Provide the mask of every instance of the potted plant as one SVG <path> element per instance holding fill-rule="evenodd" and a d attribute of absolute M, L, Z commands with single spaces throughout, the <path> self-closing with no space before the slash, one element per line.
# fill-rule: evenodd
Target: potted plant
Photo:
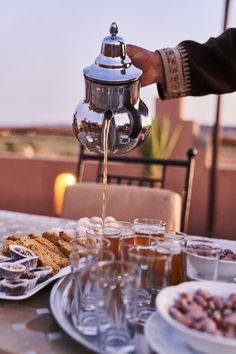
<path fill-rule="evenodd" d="M 182 130 L 182 126 L 180 125 L 177 126 L 172 134 L 170 136 L 170 130 L 171 126 L 169 117 L 165 116 L 160 123 L 157 119 L 154 119 L 150 132 L 149 136 L 144 143 L 140 146 L 140 152 L 143 157 L 160 158 L 169 158 L 174 149 L 179 138 L 180 134 Z M 161 174 L 161 166 L 155 165 L 145 165 L 143 173 L 145 177 L 155 178 L 159 178 Z"/>

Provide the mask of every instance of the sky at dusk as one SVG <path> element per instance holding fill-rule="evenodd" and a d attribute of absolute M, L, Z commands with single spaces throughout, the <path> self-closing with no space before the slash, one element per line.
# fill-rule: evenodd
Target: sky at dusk
<path fill-rule="evenodd" d="M 71 124 L 74 110 L 76 105 L 84 96 L 83 68 L 93 63 L 100 50 L 102 39 L 108 34 L 111 22 L 116 21 L 119 28 L 119 35 L 123 37 L 126 43 L 132 43 L 151 50 L 166 47 L 174 47 L 183 40 L 188 39 L 204 42 L 211 36 L 217 36 L 222 32 L 225 0 L 155 0 L 137 1 L 79 0 L 0 0 L 0 126 L 13 126 L 48 124 Z M 216 96 L 211 95 L 199 98 L 183 98 L 183 119 L 194 119 L 200 123 L 212 124 L 215 114 Z M 223 95 L 221 122 L 225 125 L 236 125 L 236 93 Z M 151 116 L 155 115 L 154 104 L 157 94 L 156 85 L 141 89 L 141 97 L 148 106 Z M 231 0 L 230 13 L 228 27 L 236 27 L 236 0 Z"/>

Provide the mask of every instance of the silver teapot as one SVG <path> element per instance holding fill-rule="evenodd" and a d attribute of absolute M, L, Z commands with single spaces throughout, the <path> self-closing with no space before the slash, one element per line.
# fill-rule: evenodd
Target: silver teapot
<path fill-rule="evenodd" d="M 151 125 L 151 120 L 148 115 L 148 109 L 139 96 L 140 86 L 140 78 L 142 71 L 134 66 L 126 53 L 126 47 L 123 38 L 117 36 L 118 30 L 117 24 L 113 22 L 110 28 L 110 36 L 105 37 L 102 43 L 101 52 L 97 57 L 94 64 L 87 67 L 83 70 L 85 81 L 85 99 L 78 105 L 74 114 L 73 123 L 73 129 L 76 137 L 84 147 L 93 152 L 104 153 L 104 143 L 103 139 L 104 123 L 106 119 L 110 119 L 110 125 L 108 137 L 108 154 L 119 154 L 126 153 L 142 143 L 148 135 Z"/>

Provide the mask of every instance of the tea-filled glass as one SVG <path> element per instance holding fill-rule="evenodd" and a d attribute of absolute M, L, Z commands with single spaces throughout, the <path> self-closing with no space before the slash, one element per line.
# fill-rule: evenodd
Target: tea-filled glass
<path fill-rule="evenodd" d="M 110 244 L 109 250 L 110 249 L 114 254 L 116 259 L 118 260 L 119 258 L 119 240 L 122 234 L 121 233 L 121 229 L 116 227 L 108 227 L 107 226 L 103 227 L 97 228 L 87 232 L 87 235 L 92 236 L 94 236 L 101 239 L 105 239 L 109 240 Z"/>
<path fill-rule="evenodd" d="M 186 252 L 187 234 L 180 232 L 174 232 L 170 231 L 164 233 L 164 236 L 158 237 L 159 243 L 161 246 L 167 248 L 171 254 L 171 260 L 170 281 L 170 285 L 177 285 L 187 280 L 186 269 Z"/>
<path fill-rule="evenodd" d="M 134 233 L 133 235 L 126 235 L 121 237 L 119 241 L 120 257 L 122 261 L 128 261 L 129 259 L 129 251 L 133 246 L 138 245 L 148 246 L 155 245 L 158 243 L 158 240 L 154 237 L 146 235 L 138 235 Z"/>
<path fill-rule="evenodd" d="M 158 292 L 169 284 L 170 256 L 169 251 L 165 248 L 160 247 L 156 245 L 135 245 L 128 249 L 128 257 L 129 261 L 135 264 L 139 267 L 141 276 L 141 281 L 140 286 L 138 292 L 138 309 L 137 320 L 139 324 L 144 324 L 146 320 L 156 309 L 154 301 L 156 296 Z"/>
<path fill-rule="evenodd" d="M 133 228 L 134 232 L 138 235 L 147 235 L 156 236 L 158 235 L 159 237 L 163 236 L 166 228 L 166 223 L 164 220 L 160 219 L 155 219 L 141 218 L 137 218 L 139 219 L 135 219 L 133 223 Z"/>

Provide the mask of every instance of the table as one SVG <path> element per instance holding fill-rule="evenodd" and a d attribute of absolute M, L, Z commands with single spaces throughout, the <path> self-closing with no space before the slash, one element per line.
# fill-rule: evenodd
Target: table
<path fill-rule="evenodd" d="M 92 354 L 92 352 L 70 338 L 57 324 L 50 312 L 49 305 L 49 298 L 52 285 L 49 285 L 38 293 L 28 299 L 19 301 L 12 301 L 0 300 L 0 354 Z M 31 233 L 41 233 L 50 228 L 55 227 L 62 227 L 66 225 L 69 220 L 65 219 L 27 214 L 0 210 L 0 242 L 3 242 L 5 237 L 11 234 L 24 235 Z M 143 335 L 139 334 L 139 343 L 136 354 L 150 354 L 150 351 Z"/>

